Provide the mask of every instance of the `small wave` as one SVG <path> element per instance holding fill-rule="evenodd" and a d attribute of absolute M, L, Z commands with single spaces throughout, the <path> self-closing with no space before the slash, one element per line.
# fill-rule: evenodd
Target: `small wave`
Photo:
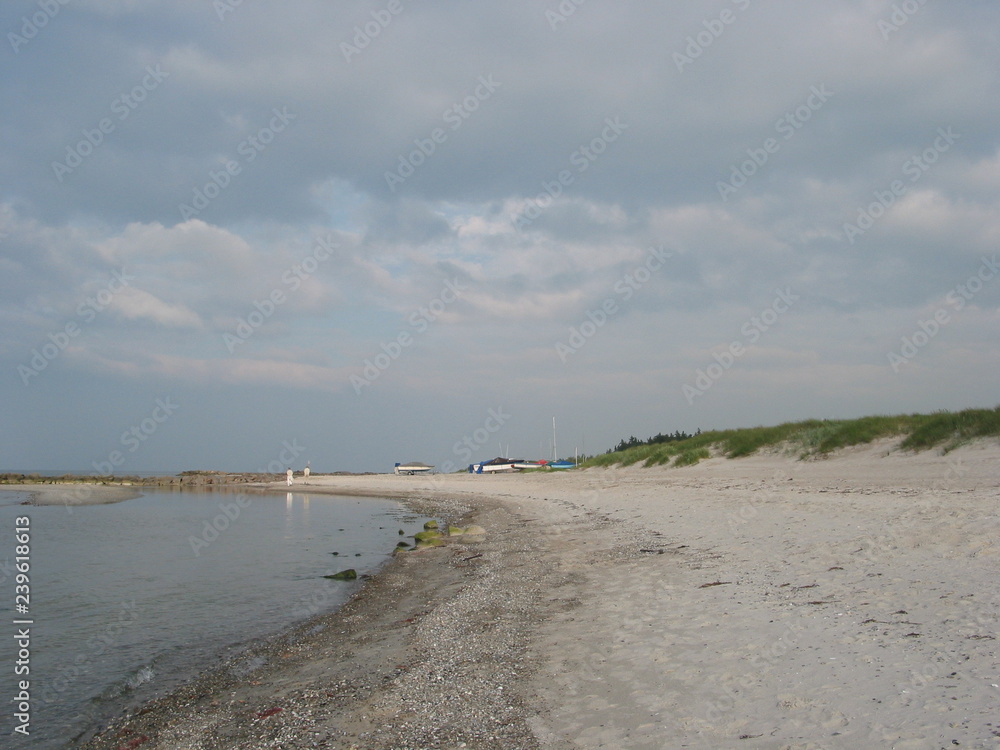
<path fill-rule="evenodd" d="M 151 665 L 141 667 L 137 672 L 126 679 L 126 684 L 130 689 L 134 690 L 144 684 L 153 680 L 156 675 Z"/>
<path fill-rule="evenodd" d="M 140 667 L 116 682 L 107 686 L 95 699 L 98 704 L 112 703 L 125 699 L 142 686 L 152 681 L 157 676 L 153 666 L 155 662 Z"/>

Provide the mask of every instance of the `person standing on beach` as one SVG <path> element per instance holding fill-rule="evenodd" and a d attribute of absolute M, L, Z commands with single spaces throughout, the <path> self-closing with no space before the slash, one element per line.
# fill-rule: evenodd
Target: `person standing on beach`
<path fill-rule="evenodd" d="M 303 476 L 304 474 L 304 479 L 308 479 L 310 475 L 310 466 L 308 461 L 307 464 L 305 468 L 304 469 Z"/>
<path fill-rule="evenodd" d="M 293 470 L 289 467 L 286 472 L 286 482 L 287 486 L 291 486 L 293 482 Z"/>

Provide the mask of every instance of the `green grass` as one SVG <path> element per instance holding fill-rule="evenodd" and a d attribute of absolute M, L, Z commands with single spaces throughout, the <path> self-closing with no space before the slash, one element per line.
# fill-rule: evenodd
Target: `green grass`
<path fill-rule="evenodd" d="M 902 450 L 925 450 L 940 446 L 946 452 L 976 439 L 1000 436 L 1000 406 L 993 409 L 969 409 L 958 412 L 938 412 L 933 414 L 889 415 L 870 416 L 851 420 L 810 420 L 767 427 L 763 426 L 730 430 L 705 432 L 686 440 L 654 445 L 644 445 L 594 457 L 583 463 L 584 467 L 630 466 L 639 463 L 647 467 L 662 465 L 687 466 L 710 457 L 714 451 L 729 458 L 737 458 L 752 455 L 763 449 L 777 449 L 799 454 L 801 458 L 828 454 L 839 449 L 870 443 L 878 439 L 898 437 L 900 441 L 897 447 Z"/>
<path fill-rule="evenodd" d="M 829 453 L 833 451 L 855 445 L 866 444 L 882 438 L 907 435 L 919 427 L 926 418 L 922 415 L 898 415 L 896 416 L 871 416 L 852 420 L 826 421 L 822 423 L 814 430 L 808 431 L 803 437 L 803 449 L 805 455 Z"/>
<path fill-rule="evenodd" d="M 910 433 L 901 444 L 902 448 L 912 450 L 924 450 L 943 443 L 946 452 L 976 439 L 1000 435 L 1000 406 L 993 409 L 970 409 L 956 413 L 940 412 L 924 417 L 922 424 Z"/>
<path fill-rule="evenodd" d="M 701 460 L 707 459 L 711 457 L 710 451 L 706 448 L 695 448 L 678 454 L 672 466 L 679 467 L 688 466 L 696 464 Z"/>

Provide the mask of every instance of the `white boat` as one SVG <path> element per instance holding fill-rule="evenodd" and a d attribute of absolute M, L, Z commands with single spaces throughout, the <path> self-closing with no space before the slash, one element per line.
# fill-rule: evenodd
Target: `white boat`
<path fill-rule="evenodd" d="M 543 468 L 546 464 L 546 462 L 527 461 L 522 459 L 512 459 L 499 457 L 488 461 L 470 465 L 469 469 L 470 473 L 507 473 L 530 469 Z"/>
<path fill-rule="evenodd" d="M 477 463 L 470 466 L 470 473 L 489 473 L 512 472 L 516 471 L 515 465 L 519 461 L 511 459 L 498 457 L 489 461 Z"/>
<path fill-rule="evenodd" d="M 520 460 L 522 461 L 517 461 L 513 464 L 515 469 L 523 470 L 528 469 L 534 469 L 545 468 L 548 462 L 544 461 L 528 461 Z"/>
<path fill-rule="evenodd" d="M 425 464 L 420 462 L 409 462 L 404 464 L 396 463 L 394 467 L 394 473 L 398 475 L 403 474 L 410 475 L 428 473 L 432 471 L 434 466 Z"/>

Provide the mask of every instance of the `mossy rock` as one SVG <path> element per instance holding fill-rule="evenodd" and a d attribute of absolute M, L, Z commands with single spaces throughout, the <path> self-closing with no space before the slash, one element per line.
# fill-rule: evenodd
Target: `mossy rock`
<path fill-rule="evenodd" d="M 486 531 L 482 526 L 476 525 L 471 525 L 466 527 L 464 531 L 464 536 L 486 536 Z"/>
<path fill-rule="evenodd" d="M 396 548 L 399 549 L 407 549 L 411 546 L 409 544 L 403 541 L 401 541 L 397 543 Z"/>
<path fill-rule="evenodd" d="M 461 527 L 449 526 L 448 532 L 450 536 L 460 536 L 465 534 L 465 529 Z"/>
<path fill-rule="evenodd" d="M 440 539 L 442 533 L 437 530 L 425 530 L 414 535 L 414 538 L 418 543 L 435 539 Z"/>
<path fill-rule="evenodd" d="M 435 530 L 439 529 L 439 523 L 435 520 L 431 520 L 424 523 L 423 527 L 425 531 Z"/>
<path fill-rule="evenodd" d="M 335 574 L 323 576 L 324 578 L 341 581 L 347 581 L 356 580 L 358 576 L 355 569 L 346 569 Z"/>
<path fill-rule="evenodd" d="M 432 547 L 442 547 L 446 545 L 445 541 L 439 537 L 434 537 L 423 540 L 418 540 L 413 549 L 418 549 Z"/>

